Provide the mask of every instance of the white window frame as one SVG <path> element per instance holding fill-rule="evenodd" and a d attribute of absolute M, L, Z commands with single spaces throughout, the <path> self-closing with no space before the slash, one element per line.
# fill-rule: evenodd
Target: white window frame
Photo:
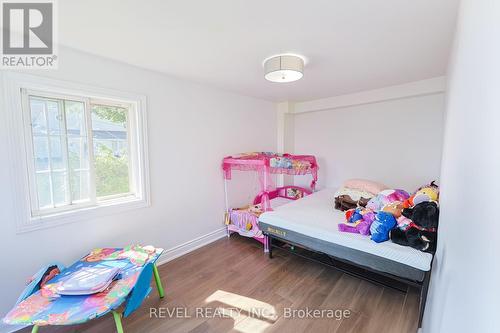
<path fill-rule="evenodd" d="M 150 195 L 147 126 L 146 96 L 142 95 L 51 79 L 19 73 L 7 72 L 4 76 L 4 86 L 6 118 L 11 144 L 10 159 L 13 163 L 12 173 L 13 187 L 17 189 L 12 191 L 17 216 L 16 229 L 18 233 L 45 228 L 87 219 L 91 219 L 112 214 L 118 214 L 131 209 L 136 209 L 150 206 Z M 84 101 L 89 111 L 91 101 L 94 105 L 103 102 L 108 106 L 111 102 L 117 106 L 126 106 L 129 110 L 127 122 L 127 134 L 129 142 L 129 169 L 130 193 L 111 196 L 83 204 L 58 207 L 49 212 L 44 209 L 40 215 L 34 210 L 37 206 L 36 186 L 32 178 L 35 174 L 33 155 L 31 117 L 28 99 L 28 95 L 34 95 L 42 97 Z M 87 125 L 88 145 L 92 144 L 91 126 L 90 119 L 87 119 Z M 94 180 L 91 176 L 90 192 L 95 187 Z M 92 167 L 93 156 L 89 156 L 89 167 Z M 88 118 L 91 112 L 86 112 Z"/>

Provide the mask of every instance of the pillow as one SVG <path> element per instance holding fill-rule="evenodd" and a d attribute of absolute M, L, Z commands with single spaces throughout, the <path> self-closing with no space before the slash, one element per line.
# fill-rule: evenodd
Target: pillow
<path fill-rule="evenodd" d="M 383 184 L 373 181 L 362 179 L 348 179 L 343 185 L 343 187 L 345 187 L 353 189 L 357 189 L 363 191 L 369 192 L 375 195 L 384 190 L 389 189 L 389 187 Z"/>

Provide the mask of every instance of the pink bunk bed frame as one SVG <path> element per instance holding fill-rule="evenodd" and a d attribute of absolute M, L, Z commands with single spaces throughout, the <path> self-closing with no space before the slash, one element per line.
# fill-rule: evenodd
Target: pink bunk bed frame
<path fill-rule="evenodd" d="M 224 181 L 226 212 L 226 220 L 231 222 L 227 224 L 227 235 L 230 236 L 232 232 L 237 232 L 241 235 L 253 238 L 262 243 L 264 247 L 264 251 L 268 253 L 267 243 L 267 237 L 260 231 L 258 223 L 258 215 L 254 214 L 253 212 L 239 209 L 230 209 L 228 202 L 228 197 L 227 180 L 231 179 L 232 170 L 249 171 L 254 171 L 258 173 L 260 186 L 260 192 L 253 201 L 253 205 L 260 205 L 260 209 L 264 212 L 273 210 L 271 206 L 271 200 L 279 197 L 291 200 L 297 200 L 304 196 L 311 194 L 315 189 L 317 179 L 318 167 L 315 156 L 309 155 L 302 155 L 280 154 L 265 152 L 256 152 L 224 157 L 222 165 Z M 310 189 L 294 186 L 275 187 L 275 186 L 270 174 L 301 175 L 311 174 L 312 178 Z M 252 232 L 245 231 L 245 225 L 251 222 L 251 228 Z"/>

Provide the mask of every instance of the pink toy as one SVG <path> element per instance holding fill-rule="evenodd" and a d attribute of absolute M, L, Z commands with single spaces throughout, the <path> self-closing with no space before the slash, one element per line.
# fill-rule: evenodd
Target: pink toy
<path fill-rule="evenodd" d="M 384 206 L 393 202 L 398 201 L 403 202 L 409 198 L 409 194 L 405 191 L 400 189 L 391 189 L 385 190 L 380 192 L 374 197 L 368 201 L 366 207 L 374 211 L 378 211 L 382 210 Z"/>
<path fill-rule="evenodd" d="M 225 184 L 226 212 L 226 221 L 228 236 L 233 232 L 237 232 L 241 235 L 253 238 L 264 244 L 264 249 L 267 253 L 267 240 L 258 226 L 258 217 L 264 212 L 273 210 L 271 200 L 278 198 L 283 198 L 289 200 L 296 200 L 310 194 L 314 191 L 317 180 L 318 165 L 314 156 L 308 155 L 302 155 L 280 154 L 265 152 L 254 152 L 225 157 L 222 162 Z M 249 171 L 256 171 L 258 174 L 261 191 L 254 199 L 253 204 L 242 208 L 230 209 L 228 204 L 227 181 L 231 179 L 232 170 Z M 280 187 L 276 188 L 272 180 L 271 174 L 303 175 L 312 174 L 311 190 L 294 186 Z"/>
<path fill-rule="evenodd" d="M 402 231 L 406 231 L 410 226 L 413 223 L 412 220 L 402 215 L 403 216 L 398 217 L 397 220 L 397 224 L 398 228 L 402 230 Z"/>

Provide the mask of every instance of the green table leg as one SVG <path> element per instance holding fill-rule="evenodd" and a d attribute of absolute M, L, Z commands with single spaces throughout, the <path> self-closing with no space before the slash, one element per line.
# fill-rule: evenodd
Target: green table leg
<path fill-rule="evenodd" d="M 164 291 L 159 274 L 156 264 L 153 267 L 153 271 L 156 284 L 160 298 L 163 298 L 164 296 Z"/>
<path fill-rule="evenodd" d="M 33 333 L 37 333 L 39 329 L 39 327 L 40 326 L 34 325 L 31 332 Z"/>
<path fill-rule="evenodd" d="M 121 316 L 119 312 L 113 311 L 113 316 L 115 321 L 117 332 L 118 333 L 123 333 L 123 328 L 121 320 Z"/>

